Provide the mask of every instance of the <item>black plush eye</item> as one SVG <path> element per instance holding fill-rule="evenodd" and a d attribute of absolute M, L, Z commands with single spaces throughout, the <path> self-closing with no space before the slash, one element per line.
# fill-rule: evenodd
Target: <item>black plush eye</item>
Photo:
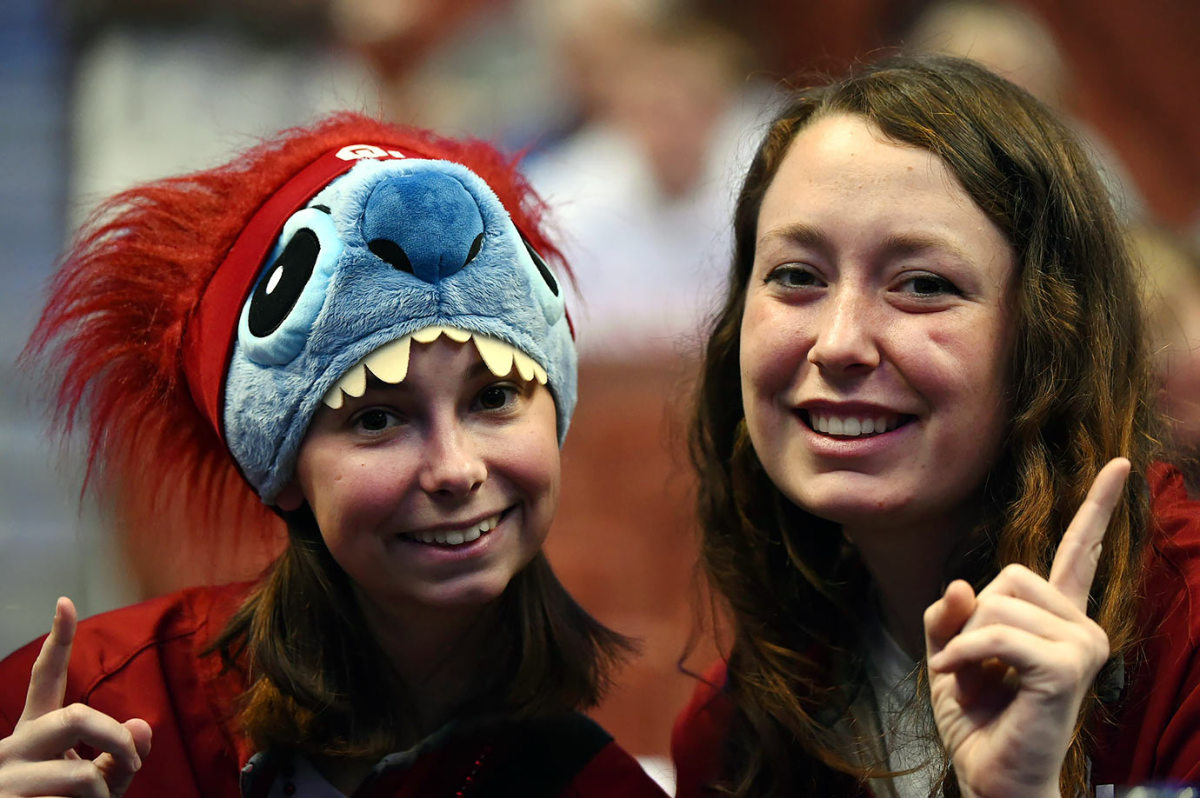
<path fill-rule="evenodd" d="M 320 250 L 320 239 L 311 229 L 301 228 L 295 232 L 257 287 L 251 299 L 247 319 L 249 331 L 256 337 L 266 337 L 276 330 L 289 315 L 309 282 Z"/>
<path fill-rule="evenodd" d="M 521 238 L 534 263 L 545 282 L 555 296 L 559 296 L 559 288 L 556 280 L 546 263 L 522 233 Z"/>
<path fill-rule="evenodd" d="M 329 211 L 319 208 L 305 208 L 294 214 L 287 222 L 272 252 L 272 258 L 263 269 L 254 290 L 244 303 L 238 325 L 238 340 L 246 356 L 254 363 L 280 365 L 291 362 L 305 346 L 314 323 L 325 301 L 327 289 L 344 247 Z"/>

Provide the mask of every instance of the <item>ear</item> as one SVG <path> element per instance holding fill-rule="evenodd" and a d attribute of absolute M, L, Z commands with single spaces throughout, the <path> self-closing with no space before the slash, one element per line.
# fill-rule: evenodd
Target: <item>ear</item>
<path fill-rule="evenodd" d="M 288 481 L 276 496 L 275 503 L 282 511 L 289 512 L 297 510 L 304 503 L 305 498 L 301 489 L 295 479 Z"/>

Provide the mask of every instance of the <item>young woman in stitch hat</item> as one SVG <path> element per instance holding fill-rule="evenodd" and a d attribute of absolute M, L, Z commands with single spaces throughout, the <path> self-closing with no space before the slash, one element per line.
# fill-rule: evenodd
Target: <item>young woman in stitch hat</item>
<path fill-rule="evenodd" d="M 638 764 L 579 711 L 596 703 L 628 642 L 587 615 L 556 581 L 541 548 L 556 507 L 561 444 L 575 403 L 576 356 L 558 279 L 542 257 L 555 254 L 541 230 L 537 202 L 510 163 L 489 147 L 343 114 L 265 142 L 219 168 L 135 188 L 108 201 L 68 254 L 28 351 L 54 365 L 60 419 L 88 425 L 90 484 L 138 534 L 157 534 L 156 517 L 195 518 L 199 549 L 237 545 L 232 536 L 268 533 L 285 521 L 287 545 L 255 584 L 195 588 L 77 623 L 73 604 L 61 598 L 50 635 L 0 664 L 0 791 L 6 795 L 277 796 L 662 795 Z"/>
<path fill-rule="evenodd" d="M 734 217 L 735 251 L 726 300 L 708 338 L 693 429 L 704 569 L 732 619 L 732 644 L 677 722 L 673 744 L 680 798 L 708 795 L 1099 796 L 1129 783 L 1200 780 L 1200 518 L 1177 470 L 1163 465 L 1137 284 L 1112 206 L 1085 152 L 1055 116 L 1022 90 L 966 60 L 896 58 L 834 83 L 798 92 L 772 123 L 746 177 Z"/>

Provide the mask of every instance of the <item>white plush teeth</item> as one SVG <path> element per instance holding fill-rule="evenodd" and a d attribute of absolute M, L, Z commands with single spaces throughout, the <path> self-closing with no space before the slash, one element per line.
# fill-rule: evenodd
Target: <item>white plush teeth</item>
<path fill-rule="evenodd" d="M 384 345 L 370 353 L 353 366 L 327 391 L 322 400 L 324 404 L 335 410 L 343 406 L 345 396 L 360 397 L 366 392 L 367 370 L 381 381 L 391 384 L 401 383 L 407 375 L 412 341 L 424 344 L 431 343 L 443 335 L 460 344 L 473 339 L 480 356 L 492 374 L 498 377 L 507 377 L 515 368 L 521 379 L 528 381 L 535 379 L 542 385 L 548 384 L 548 376 L 544 368 L 530 357 L 504 341 L 450 326 L 432 325 Z"/>
<path fill-rule="evenodd" d="M 412 337 L 406 336 L 381 347 L 365 357 L 362 361 L 371 372 L 379 379 L 390 384 L 396 384 L 403 381 L 407 374 Z"/>
<path fill-rule="evenodd" d="M 534 378 L 536 371 L 534 361 L 523 353 L 514 349 L 513 360 L 515 366 L 522 379 L 528 382 Z"/>
<path fill-rule="evenodd" d="M 505 342 L 477 334 L 474 338 L 476 347 L 481 357 L 493 375 L 500 377 L 507 376 L 512 370 L 515 350 Z"/>
<path fill-rule="evenodd" d="M 496 515 L 470 527 L 458 530 L 442 530 L 431 532 L 417 532 L 406 536 L 423 543 L 431 545 L 456 546 L 475 541 L 498 525 L 500 515 Z"/>
<path fill-rule="evenodd" d="M 360 362 L 347 371 L 339 381 L 339 385 L 346 394 L 355 398 L 360 397 L 365 393 L 367 380 L 366 371 L 366 366 Z"/>
<path fill-rule="evenodd" d="M 340 386 L 336 384 L 327 391 L 322 400 L 324 404 L 334 410 L 340 409 L 343 404 L 343 394 Z"/>
<path fill-rule="evenodd" d="M 431 326 L 415 331 L 411 336 L 420 343 L 428 344 L 436 340 L 442 333 L 444 328 L 439 326 Z"/>

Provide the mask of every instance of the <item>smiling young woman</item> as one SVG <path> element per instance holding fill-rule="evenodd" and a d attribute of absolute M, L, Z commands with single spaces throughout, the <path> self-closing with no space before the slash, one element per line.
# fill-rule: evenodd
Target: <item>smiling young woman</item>
<path fill-rule="evenodd" d="M 1185 598 L 1200 587 L 1200 513 L 1187 501 L 1178 472 L 1162 464 L 1136 282 L 1115 215 L 1085 153 L 1050 111 L 1015 86 L 965 60 L 892 58 L 836 83 L 800 91 L 774 121 L 748 171 L 734 217 L 735 247 L 728 293 L 706 347 L 693 430 L 693 459 L 698 471 L 703 567 L 732 621 L 732 642 L 677 721 L 673 743 L 680 798 L 707 795 L 1090 795 L 1097 785 L 1200 778 L 1200 674 L 1195 667 L 1200 621 Z"/>
<path fill-rule="evenodd" d="M 266 798 L 279 795 L 430 796 L 662 796 L 660 788 L 581 710 L 596 704 L 628 642 L 590 617 L 558 583 L 542 550 L 559 499 L 560 446 L 575 406 L 577 358 L 560 286 L 539 252 L 554 254 L 540 223 L 540 205 L 509 161 L 491 147 L 346 114 L 279 135 L 218 168 L 132 189 L 107 203 L 67 257 L 30 348 L 59 367 L 55 388 L 61 414 L 88 422 L 95 489 L 144 535 L 196 535 L 195 548 L 212 551 L 286 525 L 286 546 L 255 583 L 197 587 L 77 623 L 72 602 L 60 599 L 51 633 L 0 663 L 0 793 L 7 795 L 97 795 Z M 195 528 L 173 529 L 163 519 L 192 518 Z"/>

